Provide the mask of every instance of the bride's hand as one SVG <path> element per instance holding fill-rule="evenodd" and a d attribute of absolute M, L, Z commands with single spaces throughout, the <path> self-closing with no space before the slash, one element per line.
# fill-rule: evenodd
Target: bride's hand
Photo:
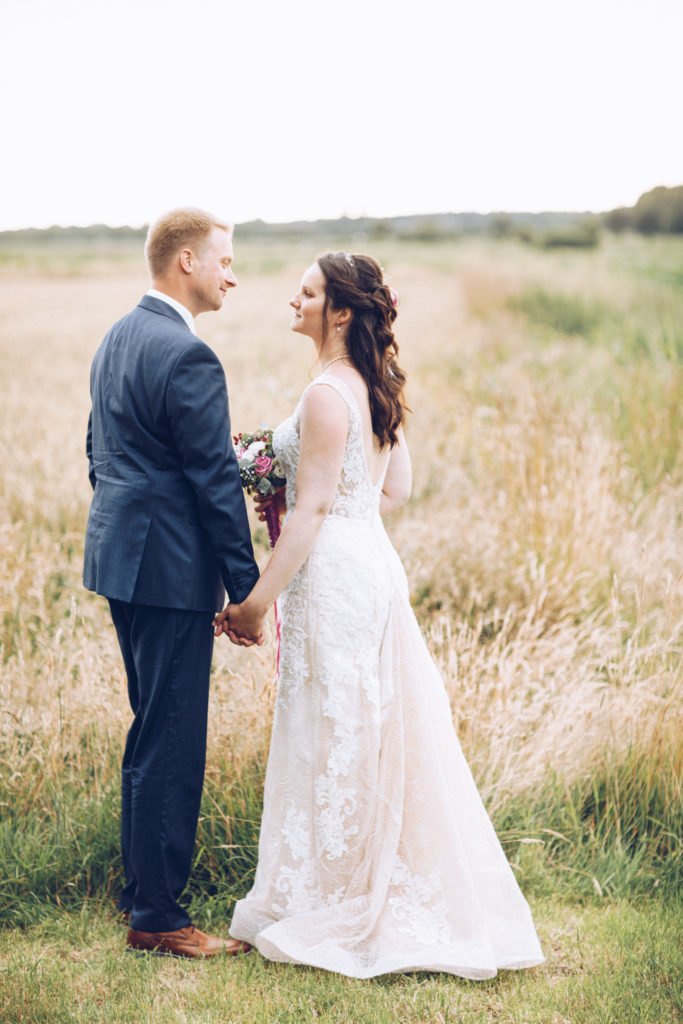
<path fill-rule="evenodd" d="M 227 634 L 233 643 L 244 646 L 260 645 L 264 642 L 263 622 L 265 615 L 265 611 L 245 601 L 240 604 L 231 603 L 213 619 L 214 635 L 219 636 L 223 633 Z"/>
<path fill-rule="evenodd" d="M 274 503 L 279 518 L 282 518 L 286 511 L 285 486 L 283 486 L 270 495 L 262 495 L 257 492 L 253 495 L 259 520 L 264 522 L 266 518 L 266 509 Z"/>

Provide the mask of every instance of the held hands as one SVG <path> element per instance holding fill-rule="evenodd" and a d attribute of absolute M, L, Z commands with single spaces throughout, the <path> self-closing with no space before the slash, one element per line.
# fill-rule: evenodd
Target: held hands
<path fill-rule="evenodd" d="M 214 633 L 217 638 L 222 634 L 227 635 L 234 644 L 247 647 L 264 643 L 263 625 L 268 606 L 254 600 L 251 595 L 241 603 L 230 603 L 213 619 Z M 283 486 L 270 495 L 253 494 L 258 516 L 261 521 L 266 521 L 266 511 L 271 505 L 275 508 L 279 518 L 286 512 L 285 487 Z"/>
<path fill-rule="evenodd" d="M 240 604 L 230 604 L 213 619 L 214 634 L 217 638 L 223 633 L 227 635 L 234 644 L 249 647 L 255 644 L 259 646 L 264 642 L 263 623 L 265 612 L 249 607 L 248 603 L 245 601 Z"/>

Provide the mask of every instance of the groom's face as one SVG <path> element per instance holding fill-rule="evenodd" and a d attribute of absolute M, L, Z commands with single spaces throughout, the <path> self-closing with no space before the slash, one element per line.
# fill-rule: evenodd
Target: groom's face
<path fill-rule="evenodd" d="M 233 252 L 231 235 L 222 228 L 214 227 L 211 233 L 201 244 L 193 254 L 192 267 L 192 290 L 195 309 L 190 311 L 195 315 L 202 312 L 220 309 L 229 289 L 237 285 L 237 279 L 232 268 Z"/>

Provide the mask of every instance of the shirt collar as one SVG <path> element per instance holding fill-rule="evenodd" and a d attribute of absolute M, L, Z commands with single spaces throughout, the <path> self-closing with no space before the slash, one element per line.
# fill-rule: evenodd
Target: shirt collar
<path fill-rule="evenodd" d="M 181 315 L 190 330 L 196 335 L 196 331 L 194 323 L 194 318 L 190 312 L 186 307 L 176 300 L 157 289 L 151 288 L 146 294 L 150 296 L 165 302 Z"/>

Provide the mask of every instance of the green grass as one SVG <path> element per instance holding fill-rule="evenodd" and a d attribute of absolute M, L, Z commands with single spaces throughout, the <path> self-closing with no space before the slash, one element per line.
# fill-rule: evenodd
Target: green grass
<path fill-rule="evenodd" d="M 552 346 L 557 355 L 553 360 L 540 360 L 536 372 L 545 375 L 549 383 L 560 373 L 568 402 L 586 401 L 607 422 L 647 491 L 666 479 L 679 480 L 683 471 L 681 455 L 683 440 L 683 306 L 680 300 L 679 268 L 668 268 L 672 273 L 655 275 L 651 268 L 639 268 L 638 283 L 621 288 L 609 302 L 585 289 L 581 291 L 555 291 L 538 284 L 532 285 L 508 298 L 508 307 L 524 317 L 530 334 L 543 347 Z M 621 268 L 621 279 L 633 272 Z"/>
<path fill-rule="evenodd" d="M 531 793 L 522 793 L 501 801 L 492 809 L 493 822 L 527 895 L 585 900 L 597 894 L 614 899 L 676 894 L 683 881 L 683 856 L 680 773 L 675 744 L 660 738 L 659 749 L 629 749 L 621 759 L 610 753 L 594 767 L 591 777 L 568 782 L 551 774 Z M 29 778 L 22 779 L 23 805 L 7 789 L 3 795 L 3 819 L 0 828 L 0 925 L 29 926 L 53 917 L 56 909 L 80 907 L 84 899 L 114 900 L 122 879 L 118 843 L 118 745 L 93 731 L 83 736 L 79 758 L 66 758 L 54 778 L 41 779 L 42 770 L 34 772 L 33 802 L 28 804 Z M 195 860 L 186 898 L 193 914 L 209 915 L 209 922 L 227 917 L 235 900 L 246 893 L 255 872 L 265 762 L 258 758 L 237 766 L 230 756 L 211 754 L 198 830 Z"/>
<path fill-rule="evenodd" d="M 324 1022 L 358 1022 L 374 1024 L 599 1024 L 675 1024 L 683 1012 L 683 959 L 680 942 L 683 906 L 654 900 L 643 904 L 594 902 L 583 907 L 548 898 L 532 905 L 547 963 L 531 971 L 503 972 L 492 980 L 473 982 L 445 975 L 419 973 L 359 981 L 307 968 L 266 962 L 256 952 L 242 959 L 194 963 L 147 955 L 127 955 L 124 951 L 125 930 L 101 904 L 85 903 L 78 912 L 64 913 L 28 930 L 0 932 L 0 1017 L 7 1024 L 229 1024 L 320 1024 Z"/>
<path fill-rule="evenodd" d="M 513 297 L 510 301 L 511 308 L 526 315 L 530 322 L 547 329 L 553 335 L 577 335 L 591 340 L 596 329 L 604 317 L 604 307 L 593 301 L 588 301 L 578 295 L 569 295 L 561 293 L 552 293 L 541 287 L 532 287 L 520 295 Z"/>

